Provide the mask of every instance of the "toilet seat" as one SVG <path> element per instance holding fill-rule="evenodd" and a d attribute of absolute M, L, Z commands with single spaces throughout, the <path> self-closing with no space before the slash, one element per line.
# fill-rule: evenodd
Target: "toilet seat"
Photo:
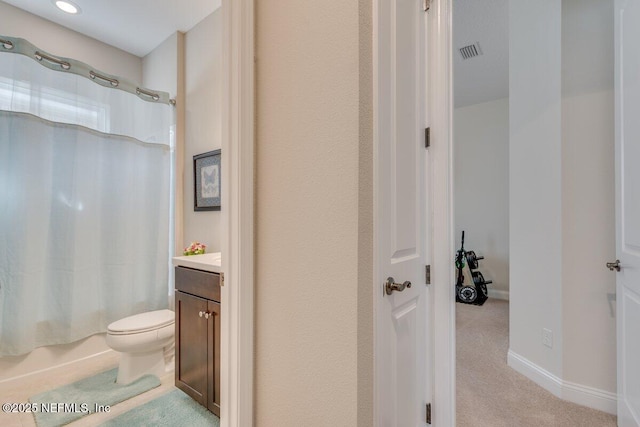
<path fill-rule="evenodd" d="M 173 355 L 175 335 L 175 313 L 170 310 L 158 310 L 150 312 L 142 313 L 121 319 L 110 324 L 106 336 L 106 343 L 111 349 L 121 353 L 117 379 L 118 384 L 129 384 L 144 375 L 151 374 L 160 377 L 173 368 Z"/>
<path fill-rule="evenodd" d="M 136 334 L 158 330 L 175 323 L 175 312 L 165 309 L 142 313 L 124 318 L 109 324 L 107 328 L 108 334 L 113 335 L 125 335 Z"/>

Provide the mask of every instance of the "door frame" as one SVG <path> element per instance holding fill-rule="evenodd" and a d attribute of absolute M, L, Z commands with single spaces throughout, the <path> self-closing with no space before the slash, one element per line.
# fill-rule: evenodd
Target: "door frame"
<path fill-rule="evenodd" d="M 226 309 L 222 310 L 221 353 L 221 427 L 253 426 L 254 250 L 254 0 L 222 0 L 223 51 L 222 136 L 222 148 L 228 167 L 222 169 L 222 225 L 223 229 L 222 250 L 225 255 L 222 268 L 226 275 L 222 295 Z M 451 0 L 433 0 L 429 13 L 431 17 L 429 25 L 429 77 L 430 98 L 427 107 L 430 113 L 432 170 L 431 182 L 432 216 L 431 233 L 433 237 L 432 258 L 432 349 L 430 369 L 433 380 L 433 425 L 446 426 L 455 425 L 455 297 L 453 291 L 453 262 L 454 239 L 453 220 L 452 113 Z M 373 0 L 373 47 L 375 52 L 377 12 L 376 0 Z M 374 284 L 376 291 L 380 281 L 374 270 Z M 373 72 L 379 66 L 374 55 Z M 374 123 L 374 145 L 377 137 Z M 374 103 L 374 111 L 379 107 Z"/>
<path fill-rule="evenodd" d="M 221 427 L 253 426 L 254 300 L 254 0 L 222 0 L 222 153 L 226 166 L 222 168 L 222 209 L 221 213 L 222 241 L 222 270 L 225 274 L 221 297 L 224 305 L 221 316 Z"/>
<path fill-rule="evenodd" d="M 454 272 L 455 232 L 453 195 L 454 191 L 453 168 L 453 84 L 452 47 L 452 0 L 434 0 L 428 13 L 432 14 L 429 26 L 430 43 L 429 82 L 430 96 L 428 110 L 430 115 L 432 170 L 432 190 L 433 222 L 432 226 L 433 246 L 432 251 L 433 257 L 432 276 L 433 290 L 432 345 L 433 411 L 434 426 L 456 426 L 456 357 Z"/>
<path fill-rule="evenodd" d="M 429 79 L 430 97 L 429 110 L 431 121 L 431 150 L 433 173 L 431 192 L 433 207 L 433 263 L 431 279 L 433 288 L 433 331 L 432 359 L 433 385 L 433 411 L 434 425 L 443 426 L 456 426 L 456 320 L 454 282 L 454 250 L 453 161 L 453 84 L 452 45 L 452 0 L 434 0 L 428 13 L 432 14 L 429 29 L 430 42 L 429 59 Z"/>
<path fill-rule="evenodd" d="M 430 17 L 428 25 L 429 62 L 427 66 L 429 95 L 427 107 L 429 114 L 431 145 L 430 149 L 431 163 L 430 189 L 432 216 L 432 224 L 426 224 L 432 239 L 432 286 L 430 314 L 431 336 L 429 361 L 426 361 L 432 381 L 432 425 L 445 427 L 455 425 L 455 301 L 453 282 L 454 273 L 453 258 L 454 249 L 453 192 L 452 95 L 452 71 L 451 24 L 452 0 L 433 0 L 429 11 Z M 374 94 L 373 99 L 374 125 L 373 130 L 374 154 L 377 150 L 378 134 L 377 112 L 379 108 L 377 93 L 379 91 L 377 77 L 381 65 L 377 60 L 379 15 L 378 0 L 373 0 L 373 54 Z M 374 425 L 379 426 L 377 402 L 378 389 L 376 376 L 378 355 L 377 340 L 377 331 L 374 326 L 374 397 L 373 401 Z M 374 261 L 373 284 L 374 316 L 378 315 L 375 309 L 380 288 L 383 280 Z M 381 190 L 377 184 L 378 180 L 374 177 L 374 198 L 378 198 Z M 374 246 L 378 247 L 377 237 L 374 233 Z"/>

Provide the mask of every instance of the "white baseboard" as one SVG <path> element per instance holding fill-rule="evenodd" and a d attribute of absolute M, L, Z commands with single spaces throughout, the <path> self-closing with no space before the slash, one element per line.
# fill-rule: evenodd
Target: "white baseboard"
<path fill-rule="evenodd" d="M 516 371 L 520 373 L 553 394 L 557 397 L 562 398 L 562 380 L 553 374 L 533 363 L 527 359 L 521 356 L 509 349 L 508 354 L 508 365 Z"/>
<path fill-rule="evenodd" d="M 500 290 L 488 289 L 488 294 L 489 298 L 491 298 L 509 301 L 509 291 Z"/>
<path fill-rule="evenodd" d="M 617 410 L 617 395 L 614 393 L 566 381 L 561 379 L 555 375 L 536 365 L 527 359 L 517 354 L 510 349 L 508 353 L 508 365 L 516 371 L 530 379 L 556 396 L 567 401 L 616 415 Z"/>

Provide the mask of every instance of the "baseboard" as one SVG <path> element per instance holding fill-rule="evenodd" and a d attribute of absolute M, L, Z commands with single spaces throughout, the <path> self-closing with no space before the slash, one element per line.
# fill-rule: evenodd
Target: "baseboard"
<path fill-rule="evenodd" d="M 508 354 L 508 365 L 516 371 L 520 373 L 556 396 L 556 397 L 563 398 L 562 393 L 562 380 L 553 374 L 533 363 L 527 359 L 521 356 L 509 349 Z"/>
<path fill-rule="evenodd" d="M 593 408 L 615 415 L 617 412 L 617 394 L 586 386 L 566 381 L 564 381 L 563 388 L 563 398 L 568 401 Z"/>
<path fill-rule="evenodd" d="M 508 353 L 508 365 L 516 371 L 520 373 L 553 394 L 557 397 L 577 404 L 595 409 L 615 415 L 617 412 L 617 395 L 614 393 L 566 381 L 565 381 L 514 352 L 510 349 Z"/>
<path fill-rule="evenodd" d="M 489 298 L 491 298 L 509 301 L 509 291 L 500 290 L 488 289 L 488 294 Z"/>

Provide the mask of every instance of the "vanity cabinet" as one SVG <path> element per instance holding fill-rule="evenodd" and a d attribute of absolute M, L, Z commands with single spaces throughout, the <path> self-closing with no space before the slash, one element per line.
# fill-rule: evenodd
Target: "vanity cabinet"
<path fill-rule="evenodd" d="M 175 337 L 176 341 L 175 358 L 175 385 L 198 402 L 215 414 L 220 415 L 220 292 L 220 274 L 178 266 L 175 270 L 175 302 L 176 326 Z"/>

